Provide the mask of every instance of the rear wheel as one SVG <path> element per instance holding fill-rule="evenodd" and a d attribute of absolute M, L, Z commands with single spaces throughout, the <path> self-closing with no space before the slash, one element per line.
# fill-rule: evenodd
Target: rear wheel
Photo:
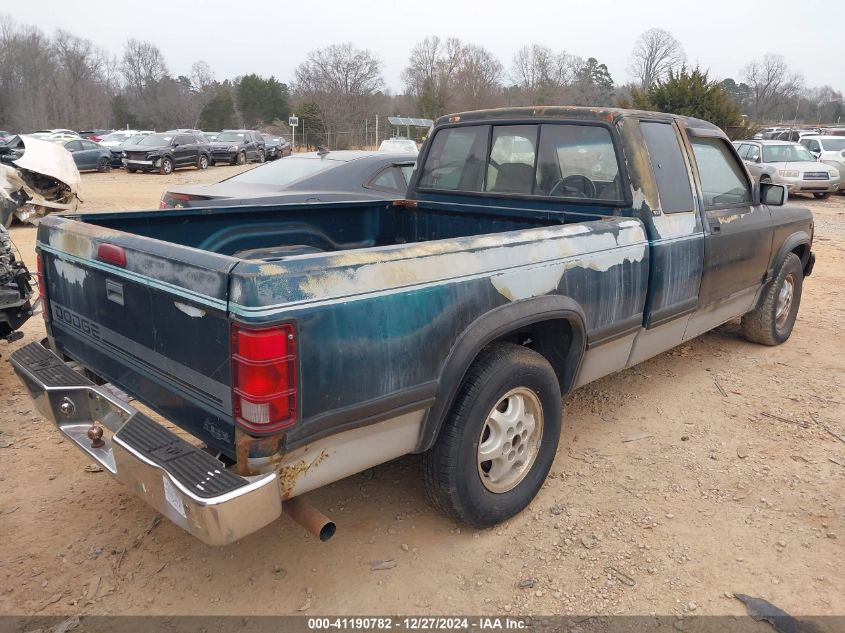
<path fill-rule="evenodd" d="M 163 157 L 161 160 L 159 171 L 160 175 L 168 175 L 172 173 L 173 169 L 173 163 L 172 159 L 168 157 Z"/>
<path fill-rule="evenodd" d="M 813 193 L 814 198 L 819 199 L 827 199 L 831 196 L 831 192 L 816 192 L 818 193 Z"/>
<path fill-rule="evenodd" d="M 803 271 L 801 261 L 796 254 L 790 253 L 783 261 L 777 275 L 764 291 L 762 300 L 758 307 L 742 317 L 742 327 L 746 338 L 754 342 L 766 345 L 779 345 L 789 338 L 793 329 L 800 303 L 803 283 Z"/>
<path fill-rule="evenodd" d="M 197 164 L 197 169 L 202 170 L 206 170 L 209 165 L 209 161 L 207 156 L 202 153 L 199 157 Z"/>
<path fill-rule="evenodd" d="M 501 343 L 488 346 L 479 354 L 467 373 L 434 447 L 423 456 L 423 465 L 427 492 L 434 505 L 451 517 L 478 527 L 492 526 L 515 515 L 527 506 L 540 489 L 553 462 L 561 430 L 561 400 L 559 384 L 554 371 L 546 359 L 534 351 L 517 345 Z"/>

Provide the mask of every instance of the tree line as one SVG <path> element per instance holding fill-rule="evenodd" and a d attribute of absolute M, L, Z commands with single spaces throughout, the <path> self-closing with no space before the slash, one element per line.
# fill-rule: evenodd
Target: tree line
<path fill-rule="evenodd" d="M 384 122 L 375 137 L 375 116 L 401 115 L 435 118 L 445 113 L 491 107 L 556 104 L 636 107 L 704 117 L 725 128 L 746 129 L 749 121 L 792 121 L 834 123 L 845 115 L 842 94 L 829 86 L 811 87 L 777 55 L 768 54 L 744 64 L 737 78 L 712 79 L 706 70 L 688 67 L 682 44 L 668 31 L 652 28 L 641 35 L 630 54 L 628 71 L 633 80 L 623 84 L 615 82 L 606 65 L 594 56 L 585 57 L 539 44 L 526 44 L 506 64 L 483 46 L 455 38 L 425 37 L 413 46 L 401 76 L 404 94 L 393 94 L 385 85 L 382 60 L 375 53 L 346 42 L 311 51 L 296 68 L 290 83 L 253 74 L 218 80 L 208 62 L 197 60 L 188 75 L 174 75 L 159 48 L 150 42 L 129 38 L 119 56 L 97 46 L 91 41 L 60 29 L 50 37 L 34 26 L 16 24 L 9 16 L 0 16 L 0 128 L 25 131 L 46 127 L 94 128 L 99 127 L 158 129 L 192 127 L 213 130 L 229 127 L 284 127 L 288 114 L 295 111 L 309 144 L 326 143 L 335 148 L 370 144 L 385 136 Z"/>

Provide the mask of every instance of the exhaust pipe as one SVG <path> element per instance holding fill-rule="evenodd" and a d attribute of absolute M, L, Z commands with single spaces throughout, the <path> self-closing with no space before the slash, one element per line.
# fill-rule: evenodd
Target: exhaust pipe
<path fill-rule="evenodd" d="M 283 512 L 306 529 L 310 533 L 316 536 L 323 542 L 329 540 L 336 532 L 336 524 L 310 504 L 297 497 L 283 501 L 282 506 Z"/>

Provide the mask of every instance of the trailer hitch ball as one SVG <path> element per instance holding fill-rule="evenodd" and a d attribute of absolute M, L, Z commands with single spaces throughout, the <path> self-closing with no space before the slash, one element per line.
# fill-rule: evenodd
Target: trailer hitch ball
<path fill-rule="evenodd" d="M 87 434 L 88 437 L 91 441 L 91 448 L 99 448 L 103 447 L 105 443 L 102 439 L 103 433 L 103 428 L 96 424 L 92 424 L 92 426 L 88 429 Z"/>

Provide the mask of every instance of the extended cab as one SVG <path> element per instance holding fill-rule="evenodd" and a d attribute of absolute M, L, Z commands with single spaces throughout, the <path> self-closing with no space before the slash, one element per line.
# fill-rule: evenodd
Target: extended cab
<path fill-rule="evenodd" d="M 705 121 L 651 112 L 543 106 L 464 113 L 439 119 L 423 149 L 405 200 L 201 208 L 46 217 L 38 227 L 39 278 L 48 335 L 46 346 L 32 342 L 12 355 L 12 364 L 44 415 L 87 454 L 169 518 L 207 543 L 228 544 L 286 512 L 327 538 L 330 524 L 298 498 L 301 494 L 407 453 L 423 453 L 424 480 L 435 505 L 454 518 L 479 526 L 493 525 L 521 511 L 540 489 L 554 458 L 561 427 L 561 396 L 595 379 L 631 366 L 739 316 L 748 339 L 770 346 L 784 342 L 793 330 L 805 276 L 813 269 L 813 219 L 808 210 L 786 205 L 783 186 L 754 183 L 725 134 Z M 199 440 L 189 443 L 154 420 L 158 414 Z"/>

